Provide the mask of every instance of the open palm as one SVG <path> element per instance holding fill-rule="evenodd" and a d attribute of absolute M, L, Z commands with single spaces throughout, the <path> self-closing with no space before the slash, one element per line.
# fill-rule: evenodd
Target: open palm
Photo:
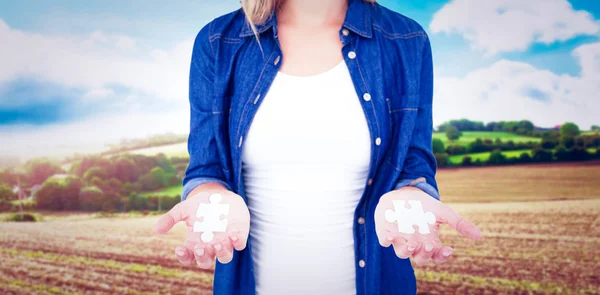
<path fill-rule="evenodd" d="M 167 233 L 175 224 L 181 221 L 186 223 L 187 231 L 185 240 L 183 246 L 179 246 L 175 249 L 176 255 L 178 260 L 185 265 L 191 265 L 195 262 L 200 268 L 207 269 L 211 267 L 214 263 L 215 257 L 222 263 L 228 263 L 233 259 L 233 249 L 240 251 L 246 247 L 249 232 L 250 222 L 250 216 L 249 211 L 241 196 L 227 190 L 208 190 L 190 196 L 185 200 L 179 203 L 168 212 L 159 218 L 155 225 L 154 229 L 156 233 L 163 234 Z M 216 193 L 220 194 L 222 198 L 220 204 L 229 204 L 229 212 L 227 216 L 227 225 L 226 232 L 218 232 L 214 233 L 214 238 L 209 242 L 203 242 L 201 239 L 202 232 L 194 232 L 193 230 L 195 221 L 202 221 L 196 215 L 198 208 L 200 204 L 209 204 L 209 196 Z"/>
<path fill-rule="evenodd" d="M 418 265 L 426 265 L 431 258 L 436 264 L 444 263 L 452 253 L 452 248 L 448 246 L 443 246 L 439 238 L 439 228 L 440 224 L 448 224 L 465 237 L 476 240 L 481 238 L 480 230 L 474 224 L 458 215 L 454 210 L 447 205 L 440 202 L 418 188 L 410 187 L 406 187 L 401 189 L 388 192 L 381 197 L 375 211 L 375 225 L 380 244 L 385 247 L 393 246 L 396 254 L 399 258 L 408 258 L 412 256 L 412 260 Z M 394 210 L 393 200 L 412 200 L 421 202 L 424 212 L 432 212 L 436 220 L 434 224 L 428 225 L 429 229 L 429 233 L 423 234 L 417 230 L 413 233 L 405 233 L 399 232 L 397 223 L 387 221 L 385 215 L 385 211 L 389 209 Z"/>

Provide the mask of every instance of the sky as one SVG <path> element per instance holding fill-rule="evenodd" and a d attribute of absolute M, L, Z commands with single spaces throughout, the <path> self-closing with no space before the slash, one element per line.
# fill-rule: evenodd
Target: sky
<path fill-rule="evenodd" d="M 170 132 L 185 134 L 189 131 L 188 76 L 193 39 L 201 27 L 216 17 L 239 8 L 240 0 L 182 0 L 162 1 L 116 0 L 92 1 L 64 0 L 30 0 L 26 1 L 0 1 L 0 157 L 16 155 L 21 159 L 43 156 L 57 156 L 100 151 L 123 138 L 141 138 L 154 134 Z M 485 122 L 528 119 L 538 126 L 549 127 L 572 121 L 584 129 L 600 124 L 600 0 L 379 0 L 380 4 L 415 20 L 425 28 L 431 40 L 434 64 L 434 126 L 452 119 L 466 118 Z"/>

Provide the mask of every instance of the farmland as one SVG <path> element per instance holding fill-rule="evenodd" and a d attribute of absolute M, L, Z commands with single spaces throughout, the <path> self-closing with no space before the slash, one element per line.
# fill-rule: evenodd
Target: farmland
<path fill-rule="evenodd" d="M 440 265 L 430 264 L 424 267 L 414 266 L 417 277 L 419 294 L 600 294 L 600 183 L 596 180 L 600 172 L 600 164 L 591 162 L 584 164 L 572 164 L 446 169 L 440 170 L 437 177 L 443 202 L 450 204 L 458 213 L 477 224 L 482 230 L 483 240 L 473 241 L 462 238 L 447 226 L 442 226 L 441 237 L 444 243 L 454 248 L 454 253 L 447 263 Z M 163 236 L 153 235 L 152 228 L 157 216 L 118 214 L 109 218 L 93 214 L 73 216 L 48 212 L 44 221 L 36 223 L 0 223 L 0 294 L 210 294 L 213 272 L 180 265 L 174 257 L 173 250 L 183 239 L 185 228 L 180 223 L 168 234 Z"/>

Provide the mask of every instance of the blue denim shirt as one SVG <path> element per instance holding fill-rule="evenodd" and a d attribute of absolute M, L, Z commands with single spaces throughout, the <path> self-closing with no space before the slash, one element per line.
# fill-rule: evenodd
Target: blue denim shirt
<path fill-rule="evenodd" d="M 432 56 L 430 42 L 424 29 L 415 21 L 376 3 L 369 3 L 358 0 L 349 0 L 345 20 L 339 31 L 343 56 L 368 123 L 371 140 L 370 170 L 363 194 L 355 211 L 354 238 L 357 294 L 416 294 L 416 279 L 409 259 L 401 259 L 396 256 L 392 247 L 385 248 L 379 245 L 374 226 L 374 211 L 380 197 L 387 192 L 408 185 L 419 177 L 426 180 L 414 185 L 439 201 L 439 195 L 435 178 L 436 162 L 432 152 L 432 107 L 433 83 Z M 246 21 L 243 11 L 239 9 L 216 18 L 202 28 L 195 39 L 191 63 L 189 93 L 191 112 L 191 128 L 188 141 L 190 160 L 183 183 L 182 200 L 198 185 L 208 182 L 218 182 L 247 200 L 242 173 L 241 153 L 247 131 L 284 58 L 279 44 L 275 11 L 271 13 L 266 22 L 257 26 L 260 38 L 260 46 Z M 255 294 L 255 282 L 251 257 L 252 245 L 249 241 L 245 250 L 234 253 L 233 261 L 227 264 L 217 263 L 215 268 L 214 295 Z M 320 261 L 306 261 L 318 268 Z"/>

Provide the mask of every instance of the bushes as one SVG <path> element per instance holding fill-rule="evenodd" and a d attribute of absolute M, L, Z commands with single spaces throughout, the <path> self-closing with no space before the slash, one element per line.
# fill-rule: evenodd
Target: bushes
<path fill-rule="evenodd" d="M 60 179 L 50 178 L 45 181 L 41 189 L 36 193 L 35 197 L 38 209 L 51 210 L 77 210 L 79 207 L 79 194 L 83 183 L 77 176 L 70 176 L 64 179 Z"/>
<path fill-rule="evenodd" d="M 39 221 L 39 219 L 36 215 L 29 213 L 15 213 L 6 218 L 5 221 L 12 222 L 34 222 Z"/>
<path fill-rule="evenodd" d="M 96 211 L 104 209 L 104 193 L 98 187 L 94 186 L 83 187 L 79 194 L 80 209 L 86 211 Z"/>

